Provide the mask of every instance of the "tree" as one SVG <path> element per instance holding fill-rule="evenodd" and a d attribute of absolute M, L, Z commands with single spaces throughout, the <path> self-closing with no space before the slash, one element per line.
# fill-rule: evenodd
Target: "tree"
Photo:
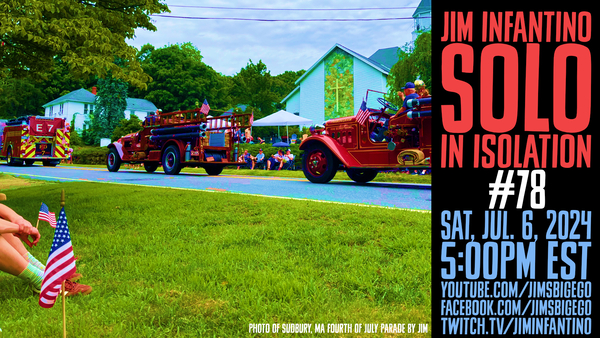
<path fill-rule="evenodd" d="M 111 142 L 113 142 L 117 140 L 123 136 L 136 132 L 140 131 L 142 128 L 142 122 L 137 115 L 131 114 L 130 119 L 122 119 L 114 130 L 112 135 Z"/>
<path fill-rule="evenodd" d="M 232 94 L 237 102 L 258 108 L 259 112 L 255 111 L 255 119 L 261 118 L 275 112 L 275 102 L 277 102 L 277 94 L 272 91 L 273 79 L 265 64 L 261 61 L 255 64 L 250 59 L 247 66 L 241 69 L 233 78 L 233 83 Z"/>
<path fill-rule="evenodd" d="M 70 74 L 66 63 L 56 56 L 53 61 L 53 66 L 47 72 L 48 76 L 46 80 L 38 82 L 30 78 L 22 78 L 0 77 L 0 117 L 10 118 L 28 115 L 44 115 L 43 105 L 53 100 L 74 90 L 82 88 L 90 88 L 96 84 L 97 79 L 94 76 L 87 79 L 79 79 Z"/>
<path fill-rule="evenodd" d="M 144 98 L 152 102 L 159 108 L 166 112 L 171 111 L 192 109 L 196 107 L 196 102 L 202 103 L 206 98 L 211 108 L 224 107 L 230 102 L 224 101 L 220 90 L 225 84 L 223 77 L 202 61 L 203 57 L 198 49 L 193 44 L 189 43 L 171 45 L 157 49 L 148 44 L 144 45 L 138 54 L 138 58 L 145 72 L 152 77 L 153 81 L 149 83 L 146 90 L 134 89 L 133 95 Z"/>
<path fill-rule="evenodd" d="M 431 32 L 424 32 L 415 41 L 415 49 L 411 52 L 406 48 L 399 50 L 399 60 L 392 68 L 387 79 L 387 84 L 389 89 L 388 96 L 390 102 L 401 105 L 397 92 L 404 86 L 406 82 L 413 82 L 418 78 L 424 81 L 427 88 L 431 89 L 431 71 L 432 67 L 431 60 Z"/>
<path fill-rule="evenodd" d="M 89 131 L 94 144 L 99 143 L 99 138 L 111 138 L 114 130 L 122 119 L 124 119 L 124 113 L 127 103 L 126 104 L 128 86 L 124 81 L 110 77 L 98 80 L 98 89 L 95 101 L 95 109 L 92 114 L 91 123 L 91 127 Z"/>
<path fill-rule="evenodd" d="M 280 103 L 285 97 L 293 91 L 296 87 L 295 81 L 301 77 L 306 71 L 304 69 L 299 71 L 287 71 L 274 77 L 274 79 L 272 87 L 272 91 L 276 93 L 277 97 L 275 104 L 275 110 L 285 109 L 285 103 Z"/>
<path fill-rule="evenodd" d="M 55 0 L 51 1 L 37 0 L 5 0 L 0 3 L 0 38 L 2 42 L 0 49 L 0 76 L 20 78 L 46 79 L 48 69 L 52 68 L 55 55 L 68 64 L 70 73 L 77 76 L 86 77 L 93 75 L 104 77 L 110 73 L 115 78 L 124 80 L 138 87 L 144 87 L 149 78 L 142 70 L 136 57 L 137 50 L 124 40 L 134 37 L 136 28 L 142 28 L 152 31 L 156 30 L 150 19 L 150 14 L 169 12 L 167 5 L 155 0 L 119 0 L 87 1 Z M 115 59 L 124 60 L 122 66 L 115 64 Z"/>
<path fill-rule="evenodd" d="M 96 85 L 98 78 L 95 76 L 91 76 L 87 78 L 79 78 L 73 75 L 69 71 L 69 65 L 59 57 L 54 57 L 54 65 L 51 70 L 49 70 L 47 79 L 36 84 L 36 86 L 41 87 L 45 95 L 45 100 L 44 104 L 78 89 L 83 88 L 90 89 Z"/>
<path fill-rule="evenodd" d="M 27 115 L 37 115 L 43 113 L 42 105 L 46 103 L 46 96 L 42 89 L 37 86 L 34 81 L 27 79 L 0 78 L 0 118 L 9 119 Z"/>

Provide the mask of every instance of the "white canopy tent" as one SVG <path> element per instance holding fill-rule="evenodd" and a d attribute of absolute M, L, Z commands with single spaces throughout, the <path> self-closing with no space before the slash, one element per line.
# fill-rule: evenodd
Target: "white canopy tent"
<path fill-rule="evenodd" d="M 284 110 L 281 110 L 277 112 L 258 120 L 253 122 L 252 126 L 286 126 L 286 131 L 288 138 L 289 143 L 289 134 L 288 125 L 309 125 L 313 122 L 311 119 L 307 119 L 288 112 Z M 278 132 L 279 134 L 279 127 Z"/>

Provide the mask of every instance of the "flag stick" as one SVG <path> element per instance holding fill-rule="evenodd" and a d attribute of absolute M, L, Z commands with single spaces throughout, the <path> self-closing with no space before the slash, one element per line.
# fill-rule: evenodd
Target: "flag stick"
<path fill-rule="evenodd" d="M 39 222 L 39 214 L 38 217 L 36 224 L 36 230 L 38 228 Z M 41 206 L 43 203 L 44 202 L 41 202 Z"/>
<path fill-rule="evenodd" d="M 65 282 L 63 279 L 61 288 L 62 290 L 62 302 L 63 322 L 63 337 L 65 338 L 67 337 L 66 330 L 66 313 L 65 294 Z"/>
<path fill-rule="evenodd" d="M 66 330 L 66 316 L 65 291 L 65 282 L 63 279 L 61 288 L 62 290 L 62 302 L 63 322 L 63 337 L 65 338 L 67 337 Z M 62 209 L 65 205 L 65 193 L 64 188 L 61 193 L 61 198 L 60 205 Z"/>

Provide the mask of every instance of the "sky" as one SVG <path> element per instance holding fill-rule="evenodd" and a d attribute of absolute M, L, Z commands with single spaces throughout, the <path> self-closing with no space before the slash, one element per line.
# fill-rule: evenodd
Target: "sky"
<path fill-rule="evenodd" d="M 136 30 L 136 37 L 127 42 L 138 49 L 148 42 L 158 49 L 167 45 L 189 42 L 199 49 L 205 63 L 224 75 L 234 76 L 251 61 L 256 64 L 261 59 L 273 76 L 288 71 L 307 70 L 337 43 L 367 57 L 382 48 L 401 47 L 411 40 L 414 22 L 412 15 L 421 0 L 306 0 L 294 1 L 270 0 L 266 1 L 234 0 L 223 1 L 219 0 L 165 0 L 171 11 L 162 15 L 185 17 L 220 18 L 248 18 L 274 20 L 339 19 L 406 18 L 397 20 L 357 21 L 256 21 L 172 18 L 151 16 L 157 31 L 153 32 L 142 29 Z M 382 10 L 338 10 L 357 8 L 389 8 Z M 294 9 L 290 10 L 246 10 L 241 8 Z M 196 8 L 192 6 L 213 7 L 227 7 L 227 9 L 207 8 Z M 315 11 L 297 9 L 337 9 Z"/>

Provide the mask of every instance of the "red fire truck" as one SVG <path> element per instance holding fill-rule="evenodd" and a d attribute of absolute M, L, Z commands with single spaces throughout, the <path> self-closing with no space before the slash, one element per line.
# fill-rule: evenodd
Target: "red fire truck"
<path fill-rule="evenodd" d="M 402 168 L 417 169 L 429 169 L 431 152 L 431 97 L 409 100 L 409 109 L 395 117 L 395 112 L 399 109 L 383 98 L 384 93 L 368 90 L 366 102 L 371 105 L 376 101 L 383 107 L 377 108 L 368 107 L 370 114 L 367 120 L 361 125 L 357 120 L 357 116 L 342 117 L 327 121 L 321 128 L 311 127 L 311 135 L 301 143 L 300 149 L 304 150 L 303 161 L 303 170 L 306 177 L 313 183 L 327 183 L 334 177 L 338 169 L 344 169 L 350 178 L 356 182 L 363 183 L 373 180 L 380 171 Z M 391 116 L 385 111 L 393 110 Z M 369 93 L 372 97 L 369 101 Z M 373 96 L 379 96 L 375 100 Z"/>
<path fill-rule="evenodd" d="M 239 150 L 239 142 L 244 142 L 243 130 L 251 126 L 250 120 L 251 114 L 234 114 L 225 116 L 209 117 L 198 109 L 165 113 L 148 116 L 144 121 L 142 130 L 125 136 L 108 146 L 107 165 L 108 170 L 112 172 L 118 171 L 122 163 L 142 163 L 147 172 L 154 172 L 161 163 L 165 173 L 171 175 L 177 175 L 183 167 L 190 166 L 203 167 L 209 175 L 219 175 L 226 165 L 242 165 L 246 162 L 237 162 Z"/>
<path fill-rule="evenodd" d="M 70 146 L 70 128 L 63 118 L 53 118 L 37 116 L 26 116 L 11 120 L 0 126 L 0 158 L 6 160 L 7 165 L 31 165 L 36 161 L 42 161 L 44 166 L 55 166 L 59 164 L 61 160 L 65 159 L 69 156 Z"/>

